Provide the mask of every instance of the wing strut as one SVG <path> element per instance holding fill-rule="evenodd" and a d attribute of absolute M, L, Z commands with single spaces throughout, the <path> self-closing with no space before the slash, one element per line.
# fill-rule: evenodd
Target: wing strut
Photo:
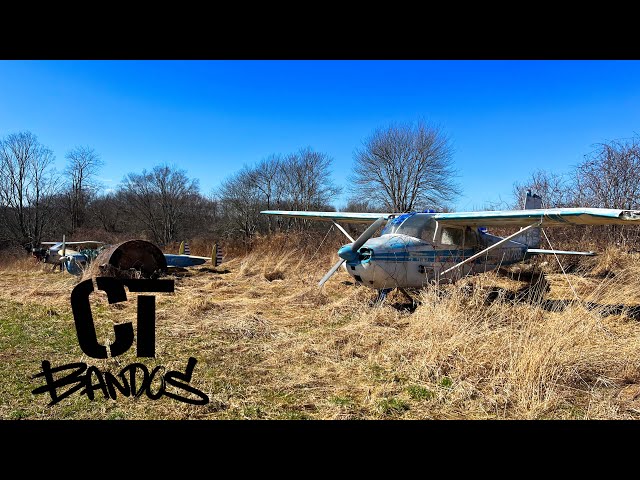
<path fill-rule="evenodd" d="M 331 220 L 332 222 L 352 243 L 355 241 L 346 231 L 343 227 L 333 220 Z"/>
<path fill-rule="evenodd" d="M 508 241 L 512 238 L 528 230 L 533 227 L 540 226 L 541 222 L 537 222 L 526 227 L 522 228 L 518 231 L 506 237 L 485 249 L 477 253 L 457 264 L 440 273 L 441 276 L 481 256 L 491 250 Z"/>

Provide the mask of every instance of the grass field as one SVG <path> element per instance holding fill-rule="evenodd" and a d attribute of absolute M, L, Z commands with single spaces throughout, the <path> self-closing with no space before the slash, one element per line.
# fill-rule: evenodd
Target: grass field
<path fill-rule="evenodd" d="M 640 306 L 640 256 L 609 250 L 594 259 L 585 259 L 565 277 L 554 264 L 553 256 L 541 267 L 547 275 L 532 277 L 528 266 L 518 266 L 503 274 L 489 273 L 467 278 L 454 285 L 426 288 L 419 293 L 420 305 L 411 309 L 402 295 L 393 292 L 382 307 L 371 307 L 374 291 L 351 284 L 351 279 L 342 269 L 320 290 L 315 283 L 337 258 L 332 247 L 319 252 L 310 246 L 303 257 L 288 245 L 284 236 L 256 248 L 251 254 L 228 261 L 215 269 L 197 267 L 176 278 L 175 294 L 157 294 L 156 358 L 135 358 L 135 347 L 118 357 L 98 361 L 83 354 L 78 344 L 68 296 L 78 280 L 67 273 L 53 272 L 28 260 L 13 261 L 0 266 L 0 418 L 5 419 L 406 419 L 632 419 L 640 417 Z M 40 371 L 42 359 L 56 366 L 80 361 L 114 373 L 134 362 L 183 372 L 190 355 L 198 360 L 190 385 L 209 395 L 208 405 L 188 405 L 166 397 L 154 401 L 145 396 L 107 399 L 98 391 L 93 402 L 78 392 L 50 407 L 48 395 L 31 394 L 44 381 L 30 378 Z M 113 323 L 135 320 L 135 301 L 109 306 L 103 293 L 90 296 L 99 342 L 113 342 Z"/>

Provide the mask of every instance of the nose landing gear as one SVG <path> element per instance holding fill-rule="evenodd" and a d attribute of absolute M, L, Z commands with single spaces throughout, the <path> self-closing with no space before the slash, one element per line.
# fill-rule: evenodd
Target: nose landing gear
<path fill-rule="evenodd" d="M 385 300 L 387 296 L 387 294 L 393 290 L 393 288 L 388 288 L 386 289 L 382 289 L 378 290 L 378 294 L 375 300 L 373 301 L 372 306 L 381 306 Z"/>
<path fill-rule="evenodd" d="M 370 305 L 376 307 L 382 305 L 386 299 L 388 294 L 394 289 L 392 288 L 382 289 L 378 290 L 378 294 L 375 300 Z M 398 287 L 398 289 L 408 300 L 411 304 L 410 308 L 415 309 L 419 302 L 404 289 Z"/>

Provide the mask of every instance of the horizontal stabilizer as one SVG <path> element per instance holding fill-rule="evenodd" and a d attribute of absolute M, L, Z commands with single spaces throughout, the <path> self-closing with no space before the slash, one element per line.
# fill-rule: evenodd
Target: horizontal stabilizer
<path fill-rule="evenodd" d="M 570 255 L 593 256 L 597 254 L 594 252 L 585 252 L 571 251 L 551 250 L 539 249 L 531 248 L 527 250 L 527 253 L 531 255 L 542 254 Z"/>

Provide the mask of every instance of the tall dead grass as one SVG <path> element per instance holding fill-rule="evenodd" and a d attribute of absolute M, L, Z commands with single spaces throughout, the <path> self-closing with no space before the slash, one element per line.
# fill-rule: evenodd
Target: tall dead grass
<path fill-rule="evenodd" d="M 265 240 L 245 256 L 234 258 L 214 270 L 194 268 L 186 275 L 176 278 L 176 294 L 157 297 L 157 355 L 167 365 L 189 352 L 197 357 L 205 374 L 200 386 L 218 407 L 208 410 L 152 409 L 149 416 L 179 418 L 476 418 L 637 418 L 640 414 L 640 326 L 631 308 L 639 303 L 640 257 L 611 248 L 597 258 L 585 258 L 566 276 L 542 262 L 533 270 L 545 276 L 527 275 L 532 267 L 516 265 L 506 274 L 488 273 L 463 279 L 454 285 L 428 286 L 416 294 L 420 304 L 413 311 L 400 294 L 394 292 L 381 307 L 371 306 L 376 292 L 350 283 L 351 277 L 341 270 L 321 289 L 315 284 L 337 259 L 336 251 L 342 239 L 329 236 L 321 247 L 302 238 L 282 235 Z M 64 308 L 75 278 L 19 265 L 0 271 L 0 296 L 26 303 L 34 302 Z M 111 314 L 120 322 L 128 315 L 135 319 L 134 307 L 127 306 Z M 147 416 L 141 405 L 132 405 L 130 416 Z"/>
<path fill-rule="evenodd" d="M 636 320 L 625 315 L 625 308 L 640 303 L 639 290 L 636 280 L 640 271 L 639 258 L 611 248 L 599 257 L 586 259 L 576 269 L 580 274 L 547 274 L 548 290 L 545 295 L 513 295 L 533 284 L 502 278 L 493 273 L 470 278 L 451 286 L 429 286 L 419 294 L 420 306 L 411 314 L 390 303 L 380 308 L 371 308 L 372 291 L 362 287 L 346 287 L 340 283 L 349 276 L 340 273 L 322 290 L 315 288 L 315 282 L 332 263 L 330 257 L 310 267 L 288 251 L 255 251 L 240 264 L 240 274 L 257 276 L 270 268 L 277 268 L 301 284 L 296 288 L 289 284 L 291 294 L 279 297 L 282 308 L 301 306 L 300 299 L 307 299 L 305 308 L 314 310 L 304 335 L 284 335 L 264 364 L 278 370 L 282 388 L 292 391 L 311 381 L 330 391 L 351 392 L 369 412 L 377 412 L 375 406 L 389 398 L 412 399 L 406 388 L 417 386 L 428 391 L 428 401 L 418 402 L 402 415 L 409 418 L 625 418 L 634 414 L 638 401 L 630 407 L 618 401 L 618 394 L 624 388 L 640 382 L 640 329 Z M 503 295 L 490 302 L 488 293 L 497 291 Z M 620 306 L 620 314 L 610 315 L 611 306 Z M 549 304 L 547 298 L 555 298 L 559 302 Z"/>

